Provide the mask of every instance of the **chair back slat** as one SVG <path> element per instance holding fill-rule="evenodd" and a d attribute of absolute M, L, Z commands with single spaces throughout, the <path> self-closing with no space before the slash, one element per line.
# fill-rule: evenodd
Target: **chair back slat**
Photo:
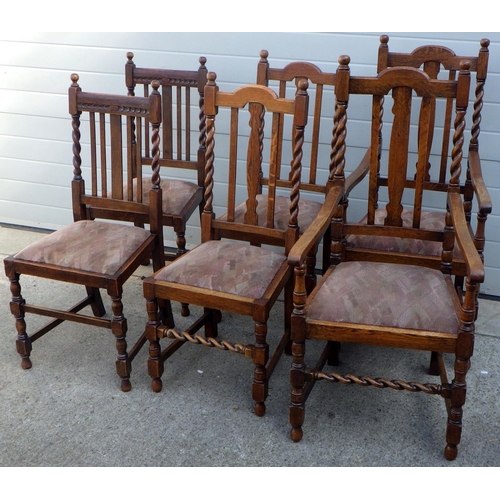
<path fill-rule="evenodd" d="M 91 188 L 93 196 L 97 196 L 97 187 L 98 183 L 97 178 L 98 175 L 97 170 L 97 157 L 96 146 L 97 142 L 95 138 L 96 138 L 96 134 L 95 113 L 90 111 L 89 116 L 90 135 L 91 163 Z"/>
<path fill-rule="evenodd" d="M 236 196 L 237 174 L 238 143 L 238 125 L 239 113 L 237 108 L 231 108 L 230 129 L 230 143 L 229 160 L 228 183 L 228 222 L 234 222 L 235 218 Z"/>

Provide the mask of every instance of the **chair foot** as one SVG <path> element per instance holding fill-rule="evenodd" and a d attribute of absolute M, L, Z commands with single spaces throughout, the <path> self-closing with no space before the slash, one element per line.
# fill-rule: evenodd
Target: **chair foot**
<path fill-rule="evenodd" d="M 456 458 L 458 454 L 458 450 L 456 445 L 451 444 L 447 444 L 444 451 L 444 455 L 447 460 L 452 461 Z"/>
<path fill-rule="evenodd" d="M 303 432 L 301 427 L 294 427 L 291 429 L 290 436 L 293 442 L 298 442 L 302 439 L 303 435 Z"/>
<path fill-rule="evenodd" d="M 256 415 L 260 417 L 264 416 L 266 409 L 265 403 L 263 402 L 256 402 L 254 408 L 255 415 Z"/>
<path fill-rule="evenodd" d="M 29 357 L 27 356 L 23 357 L 22 356 L 21 365 L 22 369 L 24 369 L 26 370 L 31 368 L 32 367 L 32 363 Z"/>
<path fill-rule="evenodd" d="M 185 303 L 182 303 L 181 306 L 181 314 L 183 317 L 187 317 L 191 315 L 190 314 L 189 305 Z"/>
<path fill-rule="evenodd" d="M 132 387 L 131 383 L 129 379 L 122 379 L 121 381 L 121 385 L 120 387 L 123 392 L 128 392 L 130 391 Z"/>
<path fill-rule="evenodd" d="M 151 387 L 153 391 L 154 392 L 158 393 L 161 392 L 162 388 L 162 381 L 160 378 L 156 378 L 152 380 Z"/>

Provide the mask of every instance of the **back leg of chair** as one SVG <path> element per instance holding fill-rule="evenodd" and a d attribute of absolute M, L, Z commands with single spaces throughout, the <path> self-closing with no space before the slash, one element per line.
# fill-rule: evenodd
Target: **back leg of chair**
<path fill-rule="evenodd" d="M 176 235 L 176 241 L 177 247 L 176 258 L 180 257 L 187 252 L 186 248 L 185 229 L 185 224 L 181 223 L 182 224 L 176 224 L 174 228 Z M 185 303 L 181 303 L 181 314 L 184 318 L 190 316 L 189 304 Z"/>
<path fill-rule="evenodd" d="M 151 262 L 149 258 L 146 258 L 142 263 L 143 266 L 149 266 L 150 262 Z M 144 224 L 140 222 L 135 221 L 134 224 L 134 226 L 142 228 L 144 228 Z"/>
<path fill-rule="evenodd" d="M 21 357 L 21 367 L 24 369 L 29 369 L 32 367 L 32 363 L 30 359 L 30 355 L 32 348 L 31 340 L 26 332 L 26 328 L 25 315 L 23 307 L 25 301 L 21 294 L 21 287 L 19 281 L 19 274 L 16 273 L 14 276 L 10 276 L 10 287 L 12 298 L 10 305 L 10 309 L 15 318 L 16 330 L 17 330 L 16 349 Z"/>
<path fill-rule="evenodd" d="M 205 338 L 217 338 L 218 334 L 218 322 L 217 318 L 220 311 L 208 308 L 204 308 L 204 314 L 208 316 L 204 324 L 204 330 Z"/>
<path fill-rule="evenodd" d="M 340 362 L 340 357 L 341 343 L 336 341 L 328 341 L 329 347 L 329 353 L 328 357 L 327 362 L 329 366 L 338 366 Z"/>
<path fill-rule="evenodd" d="M 440 375 L 439 360 L 439 356 L 437 352 L 431 352 L 431 356 L 430 361 L 428 373 L 431 375 L 436 376 Z"/>
<path fill-rule="evenodd" d="M 106 312 L 99 289 L 97 288 L 86 287 L 87 295 L 92 298 L 91 307 L 93 313 L 96 317 L 100 317 L 105 316 Z"/>
<path fill-rule="evenodd" d="M 466 385 L 465 383 L 458 383 L 456 379 L 452 382 L 450 402 L 451 401 L 448 415 L 448 419 L 446 435 L 446 440 L 447 444 L 444 453 L 446 459 L 451 461 L 457 457 L 458 452 L 457 447 L 460 442 L 461 438 L 462 425 L 463 405 L 465 403 Z M 456 363 L 460 361 L 457 359 Z"/>
<path fill-rule="evenodd" d="M 259 322 L 255 321 L 255 344 L 252 359 L 255 366 L 254 369 L 254 378 L 252 386 L 252 396 L 255 402 L 254 411 L 257 416 L 263 416 L 265 413 L 265 400 L 267 399 L 268 391 L 268 387 L 267 370 L 266 366 L 269 358 L 269 347 L 266 340 L 267 334 L 267 322 Z"/>
<path fill-rule="evenodd" d="M 160 314 L 159 317 L 161 323 L 169 328 L 175 328 L 175 323 L 172 310 L 171 303 L 169 300 L 165 300 L 159 299 L 158 301 Z"/>

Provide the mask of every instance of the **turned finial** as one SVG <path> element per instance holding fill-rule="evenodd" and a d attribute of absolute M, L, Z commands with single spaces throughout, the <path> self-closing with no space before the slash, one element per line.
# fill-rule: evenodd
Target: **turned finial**
<path fill-rule="evenodd" d="M 151 85 L 153 87 L 153 91 L 157 93 L 158 93 L 158 90 L 161 84 L 159 80 L 152 80 Z"/>
<path fill-rule="evenodd" d="M 297 88 L 299 92 L 303 92 L 302 93 L 307 91 L 309 84 L 307 79 L 305 78 L 300 78 L 298 82 L 297 83 Z"/>
<path fill-rule="evenodd" d="M 490 44 L 490 40 L 486 38 L 485 38 L 480 41 L 480 46 L 481 44 L 482 49 L 486 49 L 488 48 Z"/>
<path fill-rule="evenodd" d="M 264 49 L 260 51 L 260 58 L 261 58 L 260 62 L 267 62 L 268 57 L 269 53 L 267 50 Z"/>
<path fill-rule="evenodd" d="M 202 56 L 199 58 L 199 62 L 202 68 L 205 68 L 205 63 L 206 65 L 207 58 L 203 56 Z"/>
<path fill-rule="evenodd" d="M 217 77 L 216 73 L 214 72 L 209 72 L 207 76 L 208 81 L 207 85 L 215 86 L 215 81 Z"/>
<path fill-rule="evenodd" d="M 341 66 L 348 66 L 350 62 L 350 56 L 346 55 L 341 55 L 338 59 L 338 61 Z"/>
<path fill-rule="evenodd" d="M 460 64 L 460 70 L 463 71 L 469 71 L 471 66 L 471 62 L 468 60 L 462 60 Z"/>
<path fill-rule="evenodd" d="M 73 88 L 74 87 L 78 87 L 79 75 L 75 73 L 74 73 L 72 74 L 71 75 L 71 79 Z"/>
<path fill-rule="evenodd" d="M 127 52 L 126 57 L 127 55 L 128 63 L 132 64 L 133 62 L 132 60 L 134 56 L 133 52 Z"/>
<path fill-rule="evenodd" d="M 385 35 L 381 35 L 379 39 L 381 44 L 386 45 L 388 45 L 387 44 L 389 40 L 389 36 L 384 34 Z"/>

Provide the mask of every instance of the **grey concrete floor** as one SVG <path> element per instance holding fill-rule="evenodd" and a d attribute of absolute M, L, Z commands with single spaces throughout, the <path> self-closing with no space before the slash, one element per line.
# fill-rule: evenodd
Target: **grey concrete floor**
<path fill-rule="evenodd" d="M 114 367 L 115 347 L 110 332 L 67 322 L 34 344 L 31 370 L 22 370 L 15 346 L 15 325 L 8 305 L 10 298 L 9 283 L 2 271 L 0 280 L 0 467 L 60 467 L 185 466 L 350 467 L 359 466 L 382 467 L 500 467 L 500 365 L 500 302 L 481 299 L 474 356 L 468 378 L 467 402 L 464 408 L 463 434 L 457 460 L 448 463 L 443 456 L 446 415 L 443 399 L 437 396 L 319 382 L 307 402 L 303 441 L 294 444 L 289 437 L 288 413 L 289 393 L 288 375 L 290 358 L 283 355 L 271 380 L 266 415 L 260 419 L 254 415 L 250 389 L 253 368 L 251 361 L 235 354 L 189 345 L 179 350 L 166 364 L 163 391 L 152 393 L 146 369 L 147 348 L 142 349 L 133 364 L 132 392 L 122 394 Z M 428 355 L 423 353 L 345 345 L 339 372 L 425 381 Z M 151 272 L 149 267 L 141 267 L 125 286 L 124 312 L 129 322 L 129 344 L 133 343 L 143 330 L 146 319 L 141 277 Z M 78 287 L 21 277 L 22 293 L 27 300 L 71 305 L 81 297 Z M 0 258 L 13 253 L 44 234 L 39 232 L 0 226 Z M 253 342 L 253 325 L 247 319 L 224 313 L 220 335 L 241 342 Z M 270 322 L 269 337 L 271 344 L 280 330 L 282 308 L 277 305 Z M 28 327 L 34 329 L 41 318 L 27 316 Z"/>

